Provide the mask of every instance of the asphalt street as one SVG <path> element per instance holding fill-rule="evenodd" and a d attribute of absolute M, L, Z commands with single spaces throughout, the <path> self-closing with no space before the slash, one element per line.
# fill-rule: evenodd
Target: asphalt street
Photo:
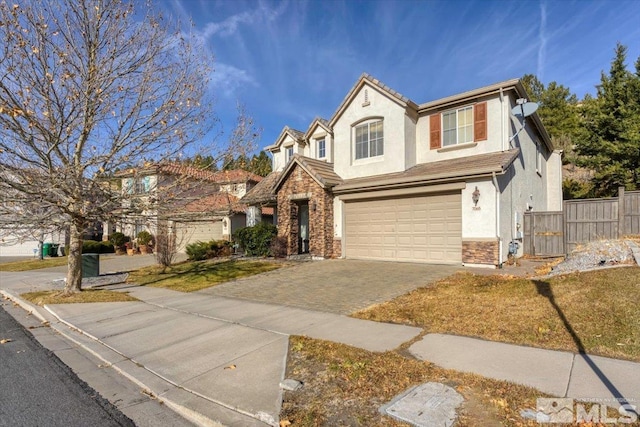
<path fill-rule="evenodd" d="M 131 426 L 135 425 L 132 421 L 85 383 L 54 354 L 38 343 L 31 333 L 19 323 L 0 306 L 0 426 Z"/>

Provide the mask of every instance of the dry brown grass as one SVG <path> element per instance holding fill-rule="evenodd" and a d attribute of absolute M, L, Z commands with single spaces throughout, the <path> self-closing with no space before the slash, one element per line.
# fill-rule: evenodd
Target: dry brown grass
<path fill-rule="evenodd" d="M 67 265 L 68 261 L 67 257 L 46 258 L 41 260 L 39 259 L 30 259 L 4 263 L 0 264 L 0 271 L 14 272 L 27 271 L 39 269 L 63 266 Z"/>
<path fill-rule="evenodd" d="M 640 267 L 625 267 L 560 276 L 543 280 L 536 280 L 495 276 L 478 276 L 468 273 L 461 273 L 443 280 L 430 287 L 418 289 L 389 302 L 374 306 L 354 314 L 357 318 L 421 326 L 428 332 L 453 334 L 478 337 L 490 340 L 577 352 L 583 350 L 591 354 L 640 361 L 640 310 L 636 307 L 640 290 Z"/>
<path fill-rule="evenodd" d="M 465 402 L 459 412 L 458 426 L 502 425 L 511 426 L 536 426 L 535 421 L 522 419 L 520 409 L 536 409 L 536 398 L 545 396 L 537 390 L 523 386 L 443 369 L 429 363 L 405 357 L 396 352 L 374 353 L 341 344 L 301 337 L 291 337 L 286 377 L 302 381 L 304 385 L 299 391 L 285 392 L 281 420 L 291 422 L 291 426 L 402 426 L 407 425 L 377 412 L 379 407 L 410 387 L 429 381 L 441 382 L 453 387 L 464 396 Z"/>
<path fill-rule="evenodd" d="M 41 306 L 48 304 L 84 303 L 109 302 L 115 302 L 138 301 L 137 299 L 124 292 L 120 292 L 105 290 L 87 289 L 80 292 L 69 295 L 64 295 L 59 291 L 46 291 L 32 292 L 21 294 L 21 298 L 29 301 L 34 304 Z"/>

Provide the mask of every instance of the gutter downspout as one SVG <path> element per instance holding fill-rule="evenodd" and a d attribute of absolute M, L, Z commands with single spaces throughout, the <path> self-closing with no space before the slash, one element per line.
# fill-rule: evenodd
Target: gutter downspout
<path fill-rule="evenodd" d="M 501 121 L 501 151 L 505 152 L 505 141 L 504 136 L 505 124 L 504 97 L 503 88 L 500 88 L 500 95 L 501 115 L 500 113 Z M 494 180 L 495 178 L 495 173 L 494 175 Z"/>
<path fill-rule="evenodd" d="M 496 190 L 496 196 L 495 200 L 496 206 L 495 214 L 496 222 L 495 220 L 496 232 L 496 236 L 498 241 L 499 247 L 499 251 L 498 268 L 502 268 L 503 248 L 501 239 L 500 234 L 500 192 L 496 174 L 497 173 L 493 172 L 492 177 L 493 183 Z"/>

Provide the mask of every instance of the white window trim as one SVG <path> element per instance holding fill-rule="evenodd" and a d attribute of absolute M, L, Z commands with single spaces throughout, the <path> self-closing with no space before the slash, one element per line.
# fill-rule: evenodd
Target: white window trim
<path fill-rule="evenodd" d="M 288 145 L 290 146 L 284 146 L 285 162 L 286 163 L 293 157 L 294 151 L 294 146 L 292 145 Z M 291 150 L 291 154 L 289 154 L 289 150 Z"/>
<path fill-rule="evenodd" d="M 351 127 L 353 164 L 372 163 L 383 160 L 385 151 L 384 124 L 384 119 L 381 117 L 370 117 L 361 120 L 351 125 Z M 378 122 L 382 123 L 382 131 L 383 135 L 382 140 L 382 154 L 374 156 L 369 156 L 361 158 L 356 158 L 357 149 L 356 134 L 356 130 L 357 128 L 365 125 L 370 126 L 370 125 Z M 371 145 L 370 134 L 368 134 L 369 154 L 370 154 Z M 368 130 L 369 133 L 369 127 Z"/>
<path fill-rule="evenodd" d="M 324 137 L 320 137 L 316 139 L 316 154 L 318 159 L 326 159 L 327 157 L 327 145 L 326 138 Z M 320 156 L 320 141 L 324 142 L 324 155 Z"/>
<path fill-rule="evenodd" d="M 474 121 L 475 105 L 467 105 L 462 107 L 445 111 L 441 115 L 441 148 L 446 148 L 474 142 L 474 128 L 475 124 Z M 471 118 L 470 122 L 471 126 L 471 140 L 469 141 L 460 142 L 460 137 L 459 133 L 460 129 L 459 121 L 460 123 L 459 116 L 460 112 L 467 109 L 471 109 Z M 456 129 L 456 139 L 455 143 L 445 145 L 445 126 L 444 119 L 446 114 L 451 114 L 449 113 L 455 112 L 456 118 L 455 131 Z"/>

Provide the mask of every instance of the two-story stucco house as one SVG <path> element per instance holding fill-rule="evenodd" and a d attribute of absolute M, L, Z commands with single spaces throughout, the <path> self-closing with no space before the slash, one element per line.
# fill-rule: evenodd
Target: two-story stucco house
<path fill-rule="evenodd" d="M 347 258 L 489 266 L 499 266 L 507 260 L 509 254 L 520 255 L 523 215 L 528 210 L 560 210 L 562 206 L 561 173 L 561 153 L 554 148 L 537 114 L 515 117 L 511 110 L 528 96 L 519 80 L 510 80 L 434 101 L 417 104 L 364 73 L 329 120 L 316 118 L 304 132 L 285 127 L 275 143 L 265 148 L 273 155 L 274 172 L 241 200 L 253 206 L 276 206 L 278 234 L 286 240 L 288 255 L 304 253 L 320 258 L 340 257 Z"/>
<path fill-rule="evenodd" d="M 246 214 L 247 206 L 240 203 L 240 198 L 263 178 L 245 170 L 210 171 L 174 163 L 160 163 L 138 170 L 131 169 L 118 172 L 113 176 L 121 180 L 121 191 L 130 195 L 124 204 L 152 199 L 151 203 L 142 203 L 143 209 L 132 210 L 128 213 L 125 205 L 120 221 L 116 224 L 103 226 L 104 234 L 103 239 L 107 239 L 109 234 L 114 231 L 119 231 L 134 239 L 140 231 L 145 230 L 155 234 L 157 221 L 167 221 L 179 238 L 179 250 L 183 251 L 186 245 L 195 241 L 228 240 L 236 229 L 246 226 Z"/>

